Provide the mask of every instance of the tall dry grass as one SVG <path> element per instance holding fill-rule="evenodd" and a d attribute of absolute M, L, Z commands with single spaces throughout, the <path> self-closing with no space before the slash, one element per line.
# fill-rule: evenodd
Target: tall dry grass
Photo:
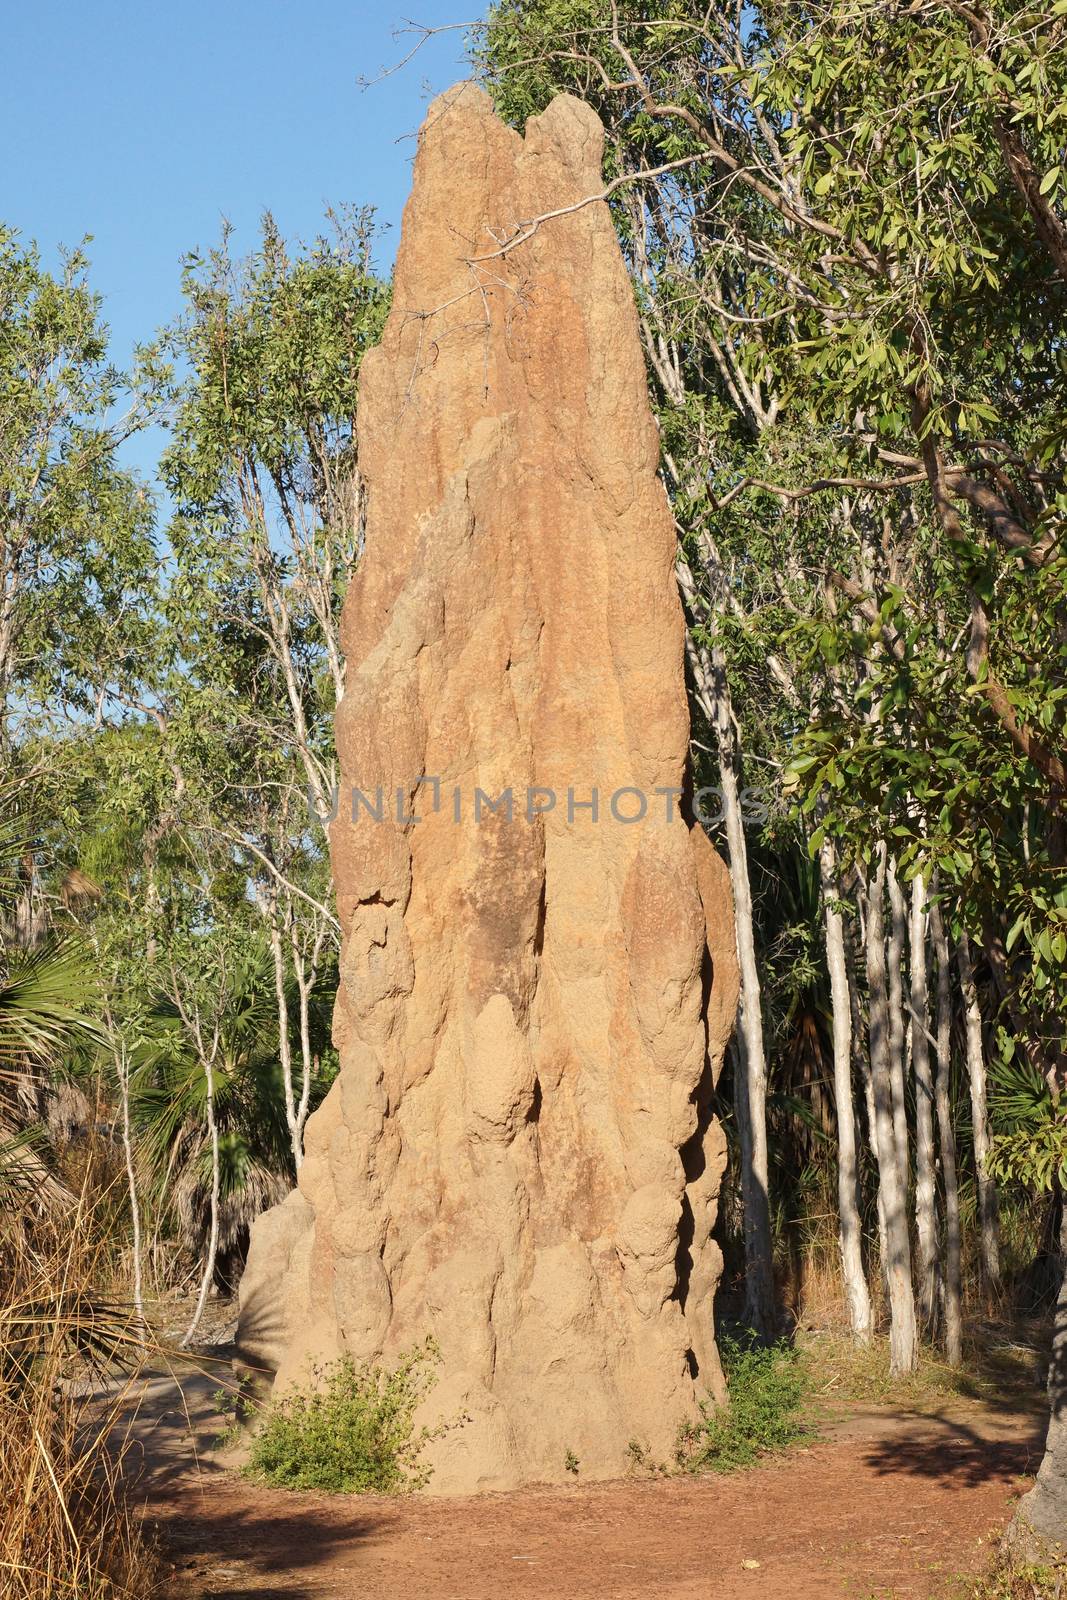
<path fill-rule="evenodd" d="M 101 1295 L 97 1285 L 106 1281 L 106 1241 L 99 1223 L 99 1198 L 87 1176 L 78 1193 L 43 1196 L 31 1166 L 19 1175 L 5 1174 L 0 1193 L 0 1593 L 8 1600 L 145 1600 L 156 1588 L 154 1563 L 123 1491 L 122 1460 L 130 1413 L 128 1387 L 144 1358 L 145 1335 L 130 1309 Z"/>

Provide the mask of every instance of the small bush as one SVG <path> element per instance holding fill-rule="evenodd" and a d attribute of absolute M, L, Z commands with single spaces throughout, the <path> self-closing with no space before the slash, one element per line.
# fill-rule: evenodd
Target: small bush
<path fill-rule="evenodd" d="M 800 1414 L 808 1386 L 797 1352 L 783 1341 L 771 1346 L 726 1337 L 720 1340 L 720 1351 L 728 1385 L 728 1402 L 717 1408 L 709 1402 L 702 1405 L 703 1421 L 684 1430 L 679 1450 L 680 1463 L 694 1471 L 709 1470 L 727 1472 L 751 1466 L 762 1456 L 788 1448 L 809 1432 Z"/>
<path fill-rule="evenodd" d="M 434 1434 L 425 1429 L 416 1432 L 413 1419 L 416 1408 L 433 1383 L 437 1350 L 429 1341 L 404 1358 L 392 1372 L 375 1365 L 359 1365 L 348 1356 L 314 1369 L 309 1387 L 293 1391 L 266 1406 L 261 1425 L 253 1441 L 246 1473 L 281 1487 L 339 1493 L 399 1493 L 423 1486 L 430 1474 L 417 1460 L 424 1445 Z"/>

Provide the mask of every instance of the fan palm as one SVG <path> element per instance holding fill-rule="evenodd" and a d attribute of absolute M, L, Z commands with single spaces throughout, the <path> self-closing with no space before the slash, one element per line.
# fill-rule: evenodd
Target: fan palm
<path fill-rule="evenodd" d="M 213 1106 L 218 1135 L 219 1188 L 218 1251 L 223 1261 L 240 1251 L 254 1216 L 285 1194 L 292 1182 L 290 1149 L 286 1125 L 268 952 L 254 945 L 225 971 L 218 1003 L 220 1022 L 218 1051 L 213 1066 Z M 176 1002 L 164 995 L 152 1007 L 142 1044 L 135 1050 L 132 1083 L 133 1111 L 159 1210 L 174 1215 L 183 1249 L 192 1257 L 201 1253 L 208 1230 L 214 1156 L 207 1126 L 208 1081 Z"/>

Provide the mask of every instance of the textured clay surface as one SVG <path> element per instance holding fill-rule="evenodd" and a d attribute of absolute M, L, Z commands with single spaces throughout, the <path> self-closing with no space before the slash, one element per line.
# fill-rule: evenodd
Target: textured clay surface
<path fill-rule="evenodd" d="M 587 107 L 561 96 L 520 135 L 501 124 L 482 92 L 465 84 L 435 101 L 422 128 L 385 339 L 363 366 L 358 449 L 370 499 L 365 554 L 343 612 L 349 683 L 336 720 L 343 783 L 330 839 L 345 943 L 335 1029 L 342 1070 L 309 1128 L 298 1192 L 257 1222 L 241 1296 L 240 1343 L 288 1384 L 339 1352 L 390 1362 L 432 1333 L 442 1358 L 424 1421 L 454 1424 L 427 1449 L 432 1491 L 451 1494 L 565 1480 L 575 1458 L 585 1480 L 622 1474 L 631 1440 L 662 1460 L 702 1394 L 721 1390 L 711 1314 L 721 1255 L 711 1236 L 725 1146 L 708 1104 L 736 1005 L 737 981 L 728 875 L 705 836 L 682 818 L 689 730 L 673 526 L 662 484 L 632 295 L 605 204 L 587 204 L 545 221 L 504 255 L 497 247 L 525 221 L 587 199 L 601 188 L 602 127 Z"/>

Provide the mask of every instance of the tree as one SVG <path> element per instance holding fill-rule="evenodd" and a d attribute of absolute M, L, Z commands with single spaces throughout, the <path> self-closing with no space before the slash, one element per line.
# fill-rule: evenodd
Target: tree
<path fill-rule="evenodd" d="M 173 438 L 162 471 L 177 509 L 169 532 L 177 566 L 167 605 L 181 660 L 171 699 L 172 732 L 197 829 L 228 850 L 248 880 L 271 951 L 286 1116 L 294 1163 L 303 1161 L 303 1131 L 321 1062 L 313 1046 L 311 1016 L 317 993 L 335 971 L 338 936 L 329 870 L 318 820 L 332 815 L 336 784 L 332 718 L 344 690 L 344 663 L 339 632 L 340 603 L 362 546 L 362 506 L 354 428 L 361 359 L 379 336 L 387 307 L 387 288 L 370 268 L 371 216 L 358 212 L 331 215 L 333 234 L 294 254 L 267 215 L 258 250 L 244 262 L 231 259 L 228 232 L 219 250 L 187 261 L 184 282 L 188 310 L 169 340 L 192 372 L 179 394 Z M 289 1007 L 295 987 L 295 1048 Z"/>
<path fill-rule="evenodd" d="M 859 1177 L 852 1084 L 852 1032 L 851 999 L 835 854 L 830 839 L 823 838 L 819 855 L 825 922 L 826 955 L 832 989 L 834 1091 L 837 1116 L 838 1165 L 838 1209 L 842 1273 L 848 1300 L 850 1327 L 858 1342 L 867 1343 L 871 1335 L 872 1315 L 862 1256 L 862 1236 L 859 1206 Z"/>
<path fill-rule="evenodd" d="M 731 675 L 758 638 L 773 672 L 781 657 L 811 710 L 785 739 L 807 815 L 820 810 L 810 848 L 831 837 L 848 865 L 888 842 L 902 880 L 937 881 L 945 918 L 979 945 L 1006 1021 L 1001 1036 L 1034 1056 L 1059 1088 L 1063 1078 L 1062 993 L 1065 960 L 1063 586 L 1064 443 L 1063 364 L 1055 333 L 1064 312 L 1061 134 L 1067 83 L 1063 8 L 1041 16 L 1007 6 L 893 6 L 846 0 L 816 9 L 774 4 L 698 13 L 683 4 L 590 6 L 566 0 L 505 0 L 492 11 L 478 59 L 505 112 L 519 123 L 561 87 L 590 99 L 608 128 L 608 193 L 632 272 L 681 528 L 713 546 L 731 597 L 716 616 Z M 940 961 L 938 1087 L 943 1165 L 955 1151 L 948 1087 L 952 970 Z M 924 1297 L 930 1298 L 932 1118 L 923 1104 L 921 1137 Z M 923 1003 L 918 930 L 912 942 L 913 999 Z M 958 1226 L 948 1218 L 948 1252 L 958 1249 Z"/>
<path fill-rule="evenodd" d="M 128 410 L 117 422 L 112 420 L 127 383 L 107 361 L 106 330 L 100 319 L 100 302 L 87 283 L 88 260 L 80 250 L 66 254 L 59 277 L 44 270 L 36 247 L 22 245 L 13 230 L 0 226 L 0 613 L 0 749 L 10 761 L 21 728 L 65 713 L 98 718 L 115 679 L 127 677 L 131 663 L 145 658 L 157 558 L 153 537 L 154 507 L 145 489 L 116 463 L 119 444 L 150 419 L 166 375 L 151 357 L 144 360 Z"/>

